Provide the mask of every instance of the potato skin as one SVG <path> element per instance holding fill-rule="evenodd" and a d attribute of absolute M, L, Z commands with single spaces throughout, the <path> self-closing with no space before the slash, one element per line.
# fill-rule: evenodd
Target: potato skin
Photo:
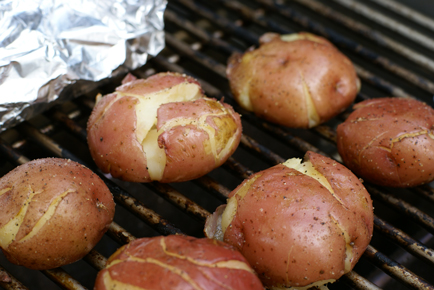
<path fill-rule="evenodd" d="M 230 105 L 218 102 L 214 99 L 205 98 L 188 103 L 171 103 L 162 105 L 158 110 L 158 116 L 157 129 L 160 130 L 169 122 L 175 122 L 180 118 L 187 118 L 193 120 L 198 120 L 206 116 L 206 123 L 211 127 L 214 132 L 214 136 L 218 158 L 210 153 L 209 134 L 201 128 L 195 125 L 185 125 L 173 126 L 170 130 L 166 130 L 159 136 L 158 141 L 159 146 L 165 148 L 165 152 L 167 157 L 167 161 L 163 177 L 159 182 L 185 181 L 198 178 L 212 170 L 222 165 L 235 151 L 240 141 L 241 135 L 241 121 L 239 116 Z M 222 150 L 226 147 L 232 136 L 236 136 L 229 150 L 222 154 Z"/>
<path fill-rule="evenodd" d="M 344 110 L 353 102 L 360 87 L 360 82 L 351 61 L 324 38 L 304 32 L 296 34 L 297 40 L 283 41 L 280 35 L 273 33 L 266 33 L 260 39 L 260 46 L 256 49 L 251 49 L 242 55 L 236 54 L 232 55 L 228 61 L 227 74 L 232 92 L 235 98 L 244 109 L 252 111 L 258 116 L 272 122 L 289 127 L 302 128 L 310 128 L 325 122 Z"/>
<path fill-rule="evenodd" d="M 176 101 L 162 104 L 158 107 L 156 121 L 154 125 L 158 131 L 158 138 L 154 143 L 156 148 L 163 148 L 166 160 L 162 176 L 156 177 L 150 175 L 149 162 L 146 152 L 136 134 L 140 129 L 138 117 L 136 110 L 142 98 L 146 98 L 151 93 L 162 92 L 182 83 L 193 83 L 200 87 L 199 83 L 193 78 L 175 73 L 160 73 L 149 78 L 131 81 L 131 77 L 127 77 L 128 82 L 116 89 L 116 92 L 103 97 L 96 105 L 89 119 L 87 127 L 89 148 L 95 162 L 102 171 L 122 180 L 134 182 L 150 182 L 156 180 L 162 182 L 179 182 L 194 179 L 206 174 L 223 163 L 236 149 L 240 141 L 242 128 L 239 115 L 228 105 L 206 97 L 202 94 L 199 99 L 188 101 Z M 215 149 L 209 144 L 211 139 L 216 141 Z"/>
<path fill-rule="evenodd" d="M 192 237 L 171 235 L 166 237 L 140 238 L 118 249 L 108 260 L 106 268 L 98 273 L 95 285 L 95 290 L 102 290 L 115 289 L 115 284 L 118 283 L 117 287 L 124 289 L 130 287 L 136 289 L 152 289 L 156 290 L 177 289 L 189 290 L 198 289 L 208 290 L 239 289 L 263 290 L 263 286 L 254 272 L 243 256 L 230 245 L 211 239 L 199 239 Z"/>
<path fill-rule="evenodd" d="M 337 142 L 338 150 L 346 166 L 359 176 L 367 181 L 380 185 L 392 187 L 411 187 L 430 182 L 434 179 L 434 136 L 432 132 L 434 128 L 434 110 L 426 104 L 417 100 L 390 98 L 381 98 L 361 102 L 354 106 L 354 111 L 337 129 Z"/>
<path fill-rule="evenodd" d="M 325 176 L 334 192 L 333 194 L 315 179 L 283 164 L 278 165 L 252 175 L 235 189 L 229 196 L 237 201 L 236 211 L 231 222 L 224 233 L 224 241 L 237 247 L 255 269 L 264 285 L 268 287 L 303 287 L 319 281 L 329 282 L 337 279 L 352 269 L 370 242 L 373 230 L 373 212 L 372 201 L 368 193 L 357 177 L 342 165 L 323 156 L 312 152 L 307 152 L 306 157 L 321 174 Z M 347 249 L 352 255 L 347 256 Z"/>
<path fill-rule="evenodd" d="M 73 161 L 57 158 L 46 158 L 31 161 L 16 168 L 0 179 L 0 241 L 3 252 L 10 262 L 32 269 L 51 269 L 77 261 L 86 255 L 96 244 L 107 230 L 114 216 L 115 206 L 112 195 L 102 180 L 87 168 Z"/>

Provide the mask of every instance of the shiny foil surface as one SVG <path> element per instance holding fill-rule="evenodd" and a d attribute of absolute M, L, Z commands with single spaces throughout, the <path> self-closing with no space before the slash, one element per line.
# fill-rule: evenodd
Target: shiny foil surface
<path fill-rule="evenodd" d="M 98 81 L 114 76 L 118 74 L 144 65 L 149 57 L 157 54 L 164 48 L 164 26 L 163 15 L 168 1 L 162 0 L 79 0 L 75 1 L 63 0 L 0 0 L 0 132 L 39 113 L 55 103 L 78 95 L 61 93 L 66 87 L 81 84 L 80 94 L 95 87 Z"/>

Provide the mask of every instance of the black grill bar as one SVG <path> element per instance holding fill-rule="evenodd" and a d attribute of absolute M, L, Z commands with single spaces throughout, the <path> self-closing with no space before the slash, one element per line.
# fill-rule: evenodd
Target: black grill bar
<path fill-rule="evenodd" d="M 328 18 L 354 30 L 356 32 L 373 41 L 398 53 L 411 60 L 417 64 L 431 71 L 434 71 L 434 61 L 431 59 L 404 45 L 383 33 L 379 32 L 360 22 L 356 21 L 349 17 L 328 7 L 320 2 L 313 0 L 295 0 L 299 3 Z"/>
<path fill-rule="evenodd" d="M 434 31 L 434 21 L 430 18 L 420 13 L 401 4 L 397 2 L 389 0 L 370 0 L 389 9 L 394 12 L 399 14 L 407 18 L 408 19 L 410 19 L 416 23 L 430 29 L 430 30 Z"/>
<path fill-rule="evenodd" d="M 390 194 L 387 194 L 370 185 L 366 184 L 364 185 L 372 197 L 383 202 L 387 203 L 388 206 L 392 207 L 412 219 L 416 221 L 421 225 L 426 228 L 429 232 L 434 233 L 434 219 L 414 206 L 411 205 L 403 200 L 397 198 Z"/>
<path fill-rule="evenodd" d="M 402 265 L 390 259 L 385 255 L 378 251 L 374 248 L 369 245 L 364 254 L 364 257 L 368 257 L 372 262 L 394 278 L 398 279 L 406 285 L 416 289 L 434 289 L 434 287 L 421 278 L 402 266 Z"/>
<path fill-rule="evenodd" d="M 82 285 L 70 275 L 60 268 L 56 268 L 56 269 L 45 270 L 41 271 L 49 278 L 54 282 L 65 289 L 74 290 L 83 290 L 88 289 Z"/>
<path fill-rule="evenodd" d="M 412 238 L 408 235 L 402 231 L 394 227 L 385 221 L 375 217 L 374 222 L 375 229 L 379 231 L 387 237 L 393 239 L 402 246 L 408 251 L 417 256 L 421 258 L 426 259 L 426 261 L 430 263 L 434 263 L 434 251 L 423 244 Z"/>
<path fill-rule="evenodd" d="M 28 290 L 28 288 L 24 286 L 21 282 L 9 273 L 1 266 L 0 267 L 0 287 L 1 285 L 4 289 L 11 290 Z"/>
<path fill-rule="evenodd" d="M 413 41 L 433 51 L 434 45 L 434 41 L 428 37 L 420 33 L 416 30 L 408 27 L 393 19 L 388 17 L 365 5 L 363 3 L 352 0 L 332 0 L 346 7 L 351 9 L 367 18 L 371 19 L 387 28 L 399 33 L 404 36 Z"/>
<path fill-rule="evenodd" d="M 148 185 L 152 188 L 155 189 L 157 193 L 167 200 L 187 213 L 191 215 L 204 222 L 210 213 L 203 208 L 199 205 L 191 200 L 187 198 L 178 191 L 169 185 L 155 182 L 153 182 Z"/>

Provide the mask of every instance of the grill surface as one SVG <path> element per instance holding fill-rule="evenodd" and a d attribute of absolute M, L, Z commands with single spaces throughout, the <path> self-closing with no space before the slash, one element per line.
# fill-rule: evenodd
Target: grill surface
<path fill-rule="evenodd" d="M 134 73 L 137 77 L 146 77 L 158 71 L 179 71 L 200 79 L 209 97 L 223 98 L 242 114 L 244 135 L 239 149 L 224 166 L 197 180 L 178 184 L 133 184 L 112 180 L 107 176 L 101 175 L 115 197 L 117 208 L 114 222 L 107 233 L 93 251 L 82 260 L 62 268 L 46 271 L 32 271 L 11 264 L 0 254 L 0 285 L 6 289 L 92 289 L 97 271 L 104 266 L 105 259 L 120 246 L 138 237 L 184 233 L 202 238 L 205 218 L 219 205 L 225 202 L 227 194 L 252 173 L 267 168 L 292 157 L 302 157 L 308 149 L 340 161 L 335 145 L 335 128 L 346 117 L 346 112 L 320 127 L 310 130 L 294 130 L 267 123 L 240 109 L 233 101 L 225 74 L 225 65 L 230 53 L 240 52 L 257 43 L 258 37 L 267 30 L 282 33 L 308 31 L 327 37 L 355 63 L 358 74 L 362 81 L 362 89 L 355 101 L 384 96 L 417 98 L 433 106 L 434 83 L 431 79 L 434 69 L 434 21 L 391 0 L 354 1 L 350 0 L 317 1 L 313 0 L 273 1 L 269 0 L 209 1 L 176 0 L 169 3 L 165 16 L 167 48 Z M 375 228 L 373 240 L 354 270 L 329 287 L 331 289 L 412 289 L 434 289 L 434 189 L 429 185 L 406 190 L 383 188 L 364 183 L 374 200 L 375 212 Z M 73 101 L 56 106 L 48 111 L 5 132 L 0 135 L 0 174 L 4 175 L 16 166 L 29 160 L 44 157 L 64 157 L 79 161 L 98 173 L 87 149 L 85 127 L 97 93 L 109 93 L 120 84 L 121 77 L 102 83 L 98 89 L 85 95 L 77 95 Z M 406 1 L 419 9 L 429 1 Z M 69 88 L 64 93 L 74 94 L 74 88 Z"/>

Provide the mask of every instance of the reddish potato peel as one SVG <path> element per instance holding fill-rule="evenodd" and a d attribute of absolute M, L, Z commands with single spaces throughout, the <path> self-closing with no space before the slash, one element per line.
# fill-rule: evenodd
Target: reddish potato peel
<path fill-rule="evenodd" d="M 339 51 L 326 39 L 312 34 L 302 32 L 302 33 L 281 36 L 274 33 L 266 33 L 260 39 L 260 47 L 256 49 L 251 49 L 243 54 L 233 54 L 228 62 L 227 74 L 234 97 L 242 107 L 269 121 L 289 127 L 310 128 L 318 125 L 330 119 L 347 108 L 354 100 L 360 88 L 360 82 L 351 61 Z"/>
<path fill-rule="evenodd" d="M 0 245 L 5 255 L 11 262 L 28 268 L 41 270 L 59 267 L 76 261 L 82 258 L 96 245 L 108 228 L 114 216 L 115 206 L 112 195 L 102 180 L 87 168 L 73 161 L 56 158 L 48 158 L 31 161 L 14 169 L 0 179 Z"/>
<path fill-rule="evenodd" d="M 389 98 L 381 98 L 361 102 L 354 106 L 354 112 L 342 123 L 337 127 L 337 142 L 338 150 L 344 162 L 353 172 L 367 181 L 384 186 L 397 187 L 409 187 L 427 183 L 434 180 L 434 110 L 426 104 L 416 100 Z"/>
<path fill-rule="evenodd" d="M 373 230 L 373 212 L 372 201 L 368 193 L 356 176 L 343 166 L 319 154 L 308 152 L 305 157 L 305 162 L 300 164 L 301 159 L 291 159 L 284 163 L 254 174 L 235 189 L 229 196 L 228 203 L 207 220 L 205 230 L 206 236 L 220 239 L 238 248 L 258 274 L 265 286 L 275 289 L 290 287 L 307 287 L 318 286 L 334 281 L 352 269 L 370 242 Z"/>
<path fill-rule="evenodd" d="M 198 290 L 213 290 L 240 289 L 263 290 L 263 286 L 254 272 L 243 256 L 231 246 L 222 242 L 209 239 L 199 239 L 191 237 L 173 235 L 165 237 L 143 238 L 134 241 L 122 247 L 108 259 L 106 268 L 98 273 L 95 285 L 95 290 L 121 289 L 145 289 L 164 290 L 169 289 Z"/>
<path fill-rule="evenodd" d="M 147 79 L 133 80 L 131 76 L 127 76 L 126 83 L 117 88 L 115 92 L 104 97 L 97 103 L 89 119 L 87 128 L 89 148 L 93 158 L 100 169 L 114 177 L 133 182 L 149 182 L 155 180 L 161 182 L 179 182 L 198 178 L 224 163 L 236 149 L 240 141 L 242 128 L 239 115 L 228 105 L 214 99 L 206 98 L 198 82 L 190 77 L 175 73 L 160 73 Z"/>

